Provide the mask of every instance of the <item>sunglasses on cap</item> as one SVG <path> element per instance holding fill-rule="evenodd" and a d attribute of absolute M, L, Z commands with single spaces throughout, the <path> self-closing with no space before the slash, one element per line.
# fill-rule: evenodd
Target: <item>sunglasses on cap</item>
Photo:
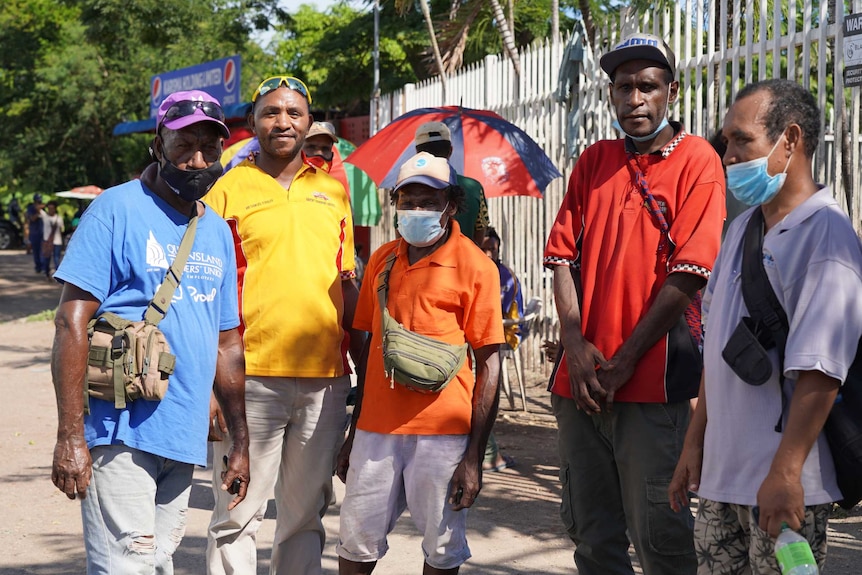
<path fill-rule="evenodd" d="M 274 76 L 264 80 L 255 91 L 251 99 L 253 103 L 260 97 L 282 86 L 283 85 L 298 92 L 306 98 L 309 104 L 313 103 L 308 89 L 304 82 L 297 78 L 290 76 Z"/>
<path fill-rule="evenodd" d="M 222 122 L 226 120 L 222 108 L 217 104 L 211 102 L 186 100 L 178 102 L 169 108 L 162 119 L 162 124 L 184 117 L 193 115 L 198 108 L 207 116 Z"/>

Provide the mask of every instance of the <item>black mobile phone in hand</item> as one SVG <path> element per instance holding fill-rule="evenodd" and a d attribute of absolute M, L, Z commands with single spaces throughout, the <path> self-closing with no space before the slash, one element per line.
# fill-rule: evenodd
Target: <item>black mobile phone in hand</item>
<path fill-rule="evenodd" d="M 242 481 L 240 478 L 235 478 L 229 487 L 227 491 L 231 494 L 237 494 L 240 489 Z M 227 471 L 228 465 L 228 456 L 224 454 L 223 461 L 224 471 Z"/>
<path fill-rule="evenodd" d="M 461 501 L 463 494 L 463 487 L 459 487 L 455 494 L 453 498 L 453 503 L 457 505 L 461 503 Z"/>

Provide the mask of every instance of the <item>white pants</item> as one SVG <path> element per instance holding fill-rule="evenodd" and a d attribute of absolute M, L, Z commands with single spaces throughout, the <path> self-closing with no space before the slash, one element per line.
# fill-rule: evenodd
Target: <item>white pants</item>
<path fill-rule="evenodd" d="M 467 510 L 454 511 L 448 497 L 452 475 L 464 456 L 469 440 L 468 435 L 435 435 L 431 436 L 380 434 L 356 430 L 346 482 L 346 495 L 341 507 L 339 544 L 336 549 L 339 556 L 354 562 L 373 562 L 382 557 L 388 550 L 387 535 L 394 529 L 397 519 L 408 508 L 417 528 L 423 534 L 422 549 L 426 564 L 437 569 L 451 569 L 459 566 L 471 556 L 466 537 Z"/>
<path fill-rule="evenodd" d="M 252 575 L 257 573 L 256 533 L 263 521 L 268 499 L 274 495 L 277 515 L 270 573 L 281 575 L 317 575 L 321 573 L 321 557 L 326 534 L 321 519 L 331 499 L 334 459 L 343 441 L 347 421 L 346 400 L 349 389 L 349 376 L 336 378 L 292 378 L 258 377 L 247 379 L 245 396 L 249 438 L 250 479 L 246 499 L 229 512 L 227 506 L 234 496 L 221 489 L 222 457 L 228 453 L 230 441 L 215 442 L 213 448 L 213 491 L 216 503 L 208 533 L 207 570 L 210 575 Z"/>
<path fill-rule="evenodd" d="M 170 575 L 174 573 L 172 557 L 185 533 L 189 498 L 194 465 L 172 460 L 122 445 L 95 446 L 91 451 L 93 462 L 92 480 L 81 503 L 88 575 Z"/>

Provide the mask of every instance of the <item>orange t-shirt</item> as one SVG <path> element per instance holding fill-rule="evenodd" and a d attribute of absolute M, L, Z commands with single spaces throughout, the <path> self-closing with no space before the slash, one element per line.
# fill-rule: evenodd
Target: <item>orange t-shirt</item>
<path fill-rule="evenodd" d="M 376 289 L 376 278 L 384 268 L 386 257 L 394 251 L 398 254 L 390 275 L 387 307 L 391 315 L 407 329 L 452 344 L 469 343 L 473 349 L 504 343 L 499 276 L 496 265 L 469 239 L 461 234 L 457 223 L 453 220 L 450 238 L 433 253 L 410 265 L 407 256 L 407 243 L 401 240 L 390 242 L 377 249 L 369 260 L 354 319 L 354 328 L 372 332 L 358 429 L 378 433 L 427 435 L 468 434 L 471 427 L 473 394 L 475 383 L 470 359 L 466 362 L 453 381 L 440 393 L 426 394 L 415 392 L 389 380 L 384 371 L 382 351 L 381 318 Z"/>

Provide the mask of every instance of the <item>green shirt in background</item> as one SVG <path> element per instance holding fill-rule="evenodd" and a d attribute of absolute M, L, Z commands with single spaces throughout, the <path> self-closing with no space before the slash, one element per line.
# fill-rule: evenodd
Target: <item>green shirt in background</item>
<path fill-rule="evenodd" d="M 459 213 L 454 216 L 461 228 L 462 233 L 471 239 L 475 239 L 475 233 L 480 230 L 483 232 L 489 227 L 489 219 L 488 210 L 483 188 L 480 182 L 472 178 L 460 175 L 457 175 L 458 184 L 465 191 L 465 208 L 463 212 Z"/>

